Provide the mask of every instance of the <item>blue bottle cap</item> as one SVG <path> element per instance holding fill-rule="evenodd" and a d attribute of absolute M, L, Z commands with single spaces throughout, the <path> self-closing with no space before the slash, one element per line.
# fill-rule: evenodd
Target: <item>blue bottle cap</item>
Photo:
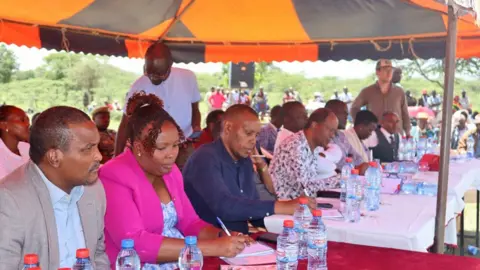
<path fill-rule="evenodd" d="M 197 237 L 195 236 L 187 236 L 185 239 L 185 243 L 188 245 L 196 245 L 197 243 Z"/>
<path fill-rule="evenodd" d="M 122 249 L 133 248 L 134 246 L 134 240 L 132 239 L 123 239 L 121 242 L 121 247 Z"/>

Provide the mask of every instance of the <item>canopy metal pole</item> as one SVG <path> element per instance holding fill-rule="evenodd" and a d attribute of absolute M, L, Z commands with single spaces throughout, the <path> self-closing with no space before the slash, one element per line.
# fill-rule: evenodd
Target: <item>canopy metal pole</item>
<path fill-rule="evenodd" d="M 441 142 L 440 149 L 440 169 L 438 181 L 438 190 L 436 210 L 436 214 L 434 250 L 435 253 L 444 253 L 444 246 L 445 226 L 448 183 L 450 153 L 450 149 L 453 103 L 454 85 L 454 81 L 456 65 L 456 47 L 457 25 L 457 15 L 452 5 L 448 5 L 448 25 L 446 45 L 446 50 L 444 82 L 444 93 L 442 115 Z"/>

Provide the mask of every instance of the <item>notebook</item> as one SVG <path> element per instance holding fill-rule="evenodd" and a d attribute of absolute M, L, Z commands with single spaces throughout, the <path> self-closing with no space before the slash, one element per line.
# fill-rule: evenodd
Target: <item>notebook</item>
<path fill-rule="evenodd" d="M 243 251 L 234 258 L 222 258 L 223 260 L 231 265 L 253 265 L 270 264 L 276 262 L 276 257 L 275 250 L 268 246 L 259 242 L 255 242 L 255 243 L 251 245 L 246 247 Z"/>
<path fill-rule="evenodd" d="M 259 256 L 274 253 L 274 249 L 266 245 L 259 242 L 255 242 L 255 243 L 245 247 L 245 248 L 241 253 L 236 256 L 236 258 L 246 257 L 253 256 Z"/>

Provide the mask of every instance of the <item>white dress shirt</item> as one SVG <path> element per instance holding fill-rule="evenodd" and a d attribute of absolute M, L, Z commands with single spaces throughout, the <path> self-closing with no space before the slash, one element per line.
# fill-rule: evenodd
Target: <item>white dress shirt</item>
<path fill-rule="evenodd" d="M 377 146 L 379 142 L 378 139 L 377 133 L 375 132 L 376 131 L 372 132 L 371 136 L 364 140 L 363 139 L 363 144 L 368 148 L 373 148 Z M 382 127 L 381 130 L 382 133 L 385 137 L 387 141 L 391 144 L 392 142 L 392 138 L 393 134 L 390 133 Z"/>
<path fill-rule="evenodd" d="M 83 195 L 84 187 L 80 186 L 73 188 L 70 194 L 68 194 L 50 182 L 39 168 L 35 166 L 48 189 L 52 203 L 57 230 L 59 253 L 60 267 L 72 267 L 76 260 L 76 249 L 85 248 L 85 240 L 80 215 L 78 209 L 77 203 Z"/>
<path fill-rule="evenodd" d="M 192 103 L 199 102 L 201 99 L 195 74 L 190 70 L 172 67 L 169 77 L 159 85 L 154 85 L 147 76 L 143 75 L 132 85 L 126 97 L 124 112 L 129 98 L 135 93 L 143 91 L 147 94 L 154 94 L 164 101 L 164 108 L 173 118 L 182 130 L 186 138 L 190 136 L 193 132 L 192 125 Z"/>
<path fill-rule="evenodd" d="M 26 163 L 29 159 L 29 152 L 30 144 L 23 142 L 18 143 L 18 149 L 20 153 L 20 156 L 10 151 L 0 138 L 0 184 L 3 178 L 12 172 L 19 167 Z"/>
<path fill-rule="evenodd" d="M 350 144 L 361 157 L 363 162 L 369 162 L 369 153 L 368 149 L 359 138 L 355 131 L 353 127 L 344 131 L 344 134 Z"/>

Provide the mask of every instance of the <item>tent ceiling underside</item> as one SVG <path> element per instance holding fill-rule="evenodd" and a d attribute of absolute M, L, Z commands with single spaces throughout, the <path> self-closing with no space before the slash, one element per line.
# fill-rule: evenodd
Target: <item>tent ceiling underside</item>
<path fill-rule="evenodd" d="M 446 6 L 433 0 L 243 0 L 235 1 L 213 0 L 164 0 L 160 1 L 142 0 L 79 0 L 73 1 L 51 0 L 0 0 L 0 41 L 9 44 L 32 47 L 107 55 L 134 57 L 142 57 L 150 43 L 162 38 L 171 48 L 176 62 L 279 61 L 314 61 L 391 58 L 443 58 L 445 51 L 446 21 Z M 471 15 L 464 15 L 459 22 L 459 33 L 458 56 L 466 58 L 480 55 L 477 38 L 480 34 Z"/>

